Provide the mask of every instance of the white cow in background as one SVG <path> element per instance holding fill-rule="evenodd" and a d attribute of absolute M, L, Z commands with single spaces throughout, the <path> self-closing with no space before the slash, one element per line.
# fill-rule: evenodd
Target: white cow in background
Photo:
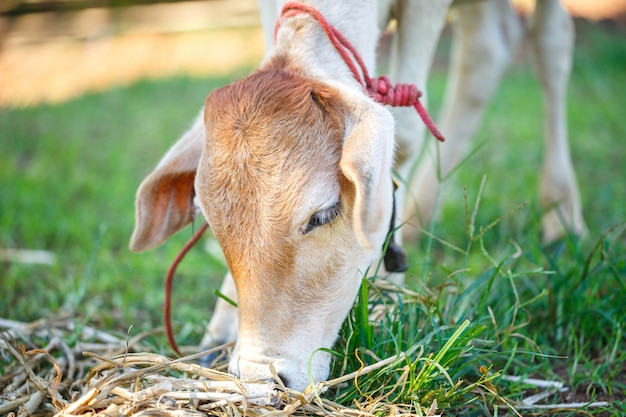
<path fill-rule="evenodd" d="M 245 380 L 270 380 L 277 374 L 288 387 L 302 390 L 310 383 L 328 378 L 330 355 L 320 348 L 331 348 L 358 291 L 362 276 L 380 255 L 393 213 L 391 169 L 394 162 L 400 175 L 409 179 L 421 147 L 424 125 L 412 109 L 389 109 L 374 101 L 355 78 L 312 14 L 286 15 L 273 35 L 284 1 L 261 0 L 262 18 L 269 48 L 259 70 L 248 77 L 210 93 L 201 116 L 186 134 L 173 146 L 137 190 L 136 225 L 131 241 L 132 250 L 147 250 L 159 244 L 192 221 L 196 208 L 200 209 L 220 243 L 230 270 L 220 291 L 238 302 L 238 309 L 219 299 L 204 344 L 215 344 L 237 340 L 228 369 Z M 483 111 L 520 38 L 521 27 L 505 1 L 486 0 L 459 6 L 450 84 L 442 125 L 447 142 L 441 145 L 444 175 L 462 158 Z M 376 48 L 380 33 L 392 18 L 397 20 L 397 28 L 391 51 L 389 76 L 393 81 L 413 83 L 424 92 L 436 45 L 452 0 L 343 1 L 323 0 L 305 2 L 318 10 L 359 52 L 370 75 L 375 72 Z M 548 104 L 546 161 L 541 192 L 546 203 L 554 202 L 566 225 L 578 233 L 584 228 L 580 212 L 580 203 L 567 145 L 565 122 L 565 92 L 573 45 L 573 28 L 570 20 L 556 0 L 539 1 L 532 31 L 540 76 Z M 425 166 L 411 182 L 406 212 L 397 215 L 410 223 L 417 207 L 426 219 L 432 210 L 432 199 L 437 184 L 432 167 Z M 550 212 L 544 220 L 545 237 L 552 240 L 563 231 L 559 215 Z"/>
<path fill-rule="evenodd" d="M 409 225 L 419 223 L 413 219 L 421 217 L 425 224 L 434 216 L 434 201 L 438 186 L 437 169 L 443 178 L 467 155 L 471 141 L 482 119 L 486 105 L 499 84 L 505 71 L 514 59 L 525 36 L 529 37 L 534 67 L 541 84 L 544 100 L 545 149 L 540 181 L 540 202 L 546 210 L 542 220 L 543 242 L 551 242 L 563 236 L 567 230 L 577 235 L 585 233 L 580 196 L 569 149 L 567 127 L 566 91 L 571 69 L 574 44 L 574 23 L 558 0 L 538 0 L 534 14 L 527 22 L 518 15 L 506 0 L 465 0 L 453 8 L 453 45 L 448 81 L 439 126 L 448 141 L 440 147 L 440 167 L 436 164 L 432 148 L 425 163 L 419 166 L 413 177 L 405 218 L 409 226 L 404 231 L 413 235 L 417 229 Z M 515 175 L 513 170 L 503 175 L 501 180 L 506 182 L 506 175 Z M 410 133 L 406 131 L 408 144 Z M 397 123 L 403 126 L 409 123 Z"/>

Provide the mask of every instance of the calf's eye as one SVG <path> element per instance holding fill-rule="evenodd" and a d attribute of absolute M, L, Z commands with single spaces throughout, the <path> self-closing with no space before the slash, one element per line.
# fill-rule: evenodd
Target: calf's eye
<path fill-rule="evenodd" d="M 310 232 L 316 228 L 327 224 L 331 222 L 339 215 L 340 211 L 340 203 L 338 200 L 336 203 L 329 207 L 321 209 L 312 215 L 309 221 L 302 229 L 302 233 L 306 234 Z"/>

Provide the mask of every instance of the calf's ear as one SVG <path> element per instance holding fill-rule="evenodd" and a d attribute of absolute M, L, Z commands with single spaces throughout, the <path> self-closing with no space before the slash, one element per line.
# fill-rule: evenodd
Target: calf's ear
<path fill-rule="evenodd" d="M 378 250 L 382 246 L 387 232 L 393 206 L 391 170 L 394 152 L 394 122 L 390 113 L 381 107 L 367 102 L 362 111 L 355 112 L 357 118 L 352 127 L 348 127 L 345 139 L 340 163 L 340 167 L 344 175 L 355 187 L 355 197 L 352 213 L 353 228 L 357 239 L 363 248 L 367 250 Z"/>
<path fill-rule="evenodd" d="M 135 209 L 135 227 L 130 240 L 130 250 L 138 252 L 150 249 L 162 243 L 175 233 L 190 223 L 193 219 L 194 207 L 193 203 L 194 189 L 194 180 L 204 144 L 205 132 L 203 119 L 201 114 L 192 126 L 172 147 L 165 155 L 154 170 L 142 182 L 136 194 Z"/>

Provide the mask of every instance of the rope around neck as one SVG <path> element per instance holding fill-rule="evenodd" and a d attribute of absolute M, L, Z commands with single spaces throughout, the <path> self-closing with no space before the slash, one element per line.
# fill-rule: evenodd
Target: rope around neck
<path fill-rule="evenodd" d="M 301 14 L 307 14 L 313 17 L 317 21 L 356 79 L 373 99 L 382 104 L 399 107 L 414 107 L 423 122 L 435 138 L 443 142 L 445 139 L 422 104 L 419 99 L 423 95 L 414 84 L 398 83 L 394 86 L 387 76 L 372 78 L 368 74 L 367 69 L 359 53 L 349 41 L 334 27 L 329 23 L 319 10 L 311 6 L 294 1 L 289 1 L 284 5 L 279 19 L 276 24 L 274 32 L 274 39 L 284 19 Z"/>

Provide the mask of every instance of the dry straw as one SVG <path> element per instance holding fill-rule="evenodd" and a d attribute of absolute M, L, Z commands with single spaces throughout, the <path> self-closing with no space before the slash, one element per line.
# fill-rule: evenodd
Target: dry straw
<path fill-rule="evenodd" d="M 410 408 L 371 400 L 367 404 L 349 408 L 322 398 L 319 393 L 401 360 L 402 356 L 387 359 L 336 379 L 322 382 L 302 393 L 287 389 L 277 379 L 275 383 L 244 382 L 224 372 L 231 346 L 227 345 L 178 359 L 172 359 L 154 353 L 131 353 L 148 349 L 140 343 L 146 334 L 127 340 L 88 327 L 76 328 L 75 319 L 68 316 L 28 323 L 0 319 L 0 328 L 8 329 L 0 334 L 0 349 L 14 357 L 0 379 L 0 415 L 27 416 L 31 415 L 80 416 L 156 416 L 163 417 L 238 416 L 323 415 L 368 416 L 383 414 L 408 415 Z M 217 355 L 218 359 L 213 369 L 202 367 L 191 362 L 207 354 Z M 73 346 L 68 345 L 67 340 L 90 340 L 89 344 L 78 342 Z M 46 340 L 44 348 L 30 348 L 42 340 Z M 435 415 L 436 403 L 428 415 Z"/>
<path fill-rule="evenodd" d="M 500 396 L 493 384 L 497 375 L 485 370 L 479 381 L 461 387 L 462 382 L 450 380 L 444 360 L 452 345 L 466 345 L 469 322 L 460 324 L 438 352 L 424 356 L 423 346 L 373 363 L 358 370 L 329 381 L 323 381 L 301 393 L 285 388 L 277 376 L 274 382 L 256 382 L 242 381 L 225 372 L 232 345 L 226 345 L 177 359 L 147 352 L 151 350 L 142 343 L 148 333 L 129 338 L 121 338 L 85 325 L 75 316 L 63 316 L 26 323 L 0 319 L 0 368 L 0 415 L 13 417 L 32 416 L 76 417 L 81 416 L 143 416 L 176 417 L 227 416 L 304 416 L 327 415 L 364 417 L 386 415 L 405 416 L 418 414 L 425 417 L 438 415 L 436 395 L 423 394 L 422 406 L 395 403 L 391 395 L 398 390 L 412 389 L 406 380 L 412 365 L 415 379 L 446 377 L 440 385 L 449 387 L 441 392 L 443 398 L 463 392 L 474 393 L 475 397 L 490 396 L 512 415 L 520 415 L 517 410 L 578 410 L 584 407 L 607 407 L 606 402 L 557 404 L 540 404 L 557 393 L 567 391 L 563 384 L 500 374 L 501 380 L 533 387 L 530 396 L 514 403 Z M 353 384 L 361 395 L 352 400 L 350 407 L 333 402 L 321 394 L 329 390 L 340 390 Z M 385 385 L 382 390 L 377 375 L 390 372 L 400 375 L 394 386 Z M 401 318 L 381 306 L 370 312 L 368 320 L 389 316 L 394 320 Z M 217 358 L 210 369 L 193 363 L 206 354 Z M 421 295 L 402 290 L 407 299 L 419 300 Z M 377 285 L 379 291 L 385 290 L 384 285 Z M 398 288 L 386 288 L 389 292 Z"/>

